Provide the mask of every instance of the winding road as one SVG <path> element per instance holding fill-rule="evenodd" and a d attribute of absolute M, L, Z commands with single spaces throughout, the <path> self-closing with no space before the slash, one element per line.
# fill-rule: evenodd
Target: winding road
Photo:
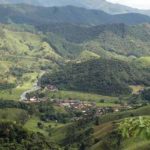
<path fill-rule="evenodd" d="M 26 95 L 31 93 L 34 92 L 35 92 L 41 89 L 41 88 L 38 84 L 38 78 L 33 85 L 34 86 L 30 89 L 22 93 L 20 97 L 20 101 L 27 101 L 28 100 L 26 96 Z M 46 72 L 44 71 L 42 71 L 40 75 L 40 77 Z"/>
<path fill-rule="evenodd" d="M 38 83 L 36 80 L 36 84 L 35 82 L 33 86 L 30 90 L 28 90 L 22 93 L 20 97 L 20 101 L 27 101 L 27 99 L 26 95 L 39 90 L 41 89 L 40 85 L 39 87 L 37 83 Z"/>

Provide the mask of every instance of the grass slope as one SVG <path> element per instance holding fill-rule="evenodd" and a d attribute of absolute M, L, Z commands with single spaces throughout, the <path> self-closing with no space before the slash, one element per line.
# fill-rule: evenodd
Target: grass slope
<path fill-rule="evenodd" d="M 0 52 L 1 50 L 0 59 L 0 84 L 4 84 L 5 83 L 10 84 L 10 83 L 15 85 L 15 87 L 2 90 L 1 88 L 0 93 L 0 98 L 2 99 L 13 100 L 18 100 L 20 99 L 20 95 L 25 91 L 31 88 L 42 70 L 47 70 L 47 69 L 51 70 L 53 68 L 58 68 L 57 61 L 62 61 L 62 60 L 61 56 L 57 54 L 53 48 L 45 41 L 44 40 L 44 35 L 31 32 L 32 31 L 28 32 L 29 29 L 30 31 L 30 25 L 28 30 L 24 27 L 12 25 L 13 26 L 7 25 L 0 25 Z"/>

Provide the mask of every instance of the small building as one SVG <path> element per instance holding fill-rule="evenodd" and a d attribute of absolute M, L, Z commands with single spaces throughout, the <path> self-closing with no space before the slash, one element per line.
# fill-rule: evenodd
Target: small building
<path fill-rule="evenodd" d="M 52 92 L 57 92 L 58 90 L 59 89 L 55 86 L 53 85 L 49 85 L 48 84 L 47 89 Z"/>
<path fill-rule="evenodd" d="M 32 99 L 31 97 L 29 101 L 32 102 L 37 102 L 39 100 L 35 97 L 32 97 Z"/>

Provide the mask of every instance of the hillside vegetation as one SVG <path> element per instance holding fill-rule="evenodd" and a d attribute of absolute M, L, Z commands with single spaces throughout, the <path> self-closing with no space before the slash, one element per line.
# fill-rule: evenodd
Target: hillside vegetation
<path fill-rule="evenodd" d="M 0 149 L 6 150 L 9 149 L 30 149 L 32 146 L 32 149 L 40 149 L 38 148 L 44 149 L 46 149 L 53 150 L 57 148 L 52 144 L 48 142 L 42 134 L 38 133 L 34 133 L 28 132 L 28 131 L 24 129 L 20 126 L 14 123 L 10 122 L 0 122 L 0 139 L 3 139 L 0 142 Z"/>
<path fill-rule="evenodd" d="M 63 58 L 58 54 L 55 51 L 47 42 L 43 40 L 45 35 L 30 32 L 25 29 L 24 27 L 4 25 L 0 25 L 0 59 L 0 98 L 5 99 L 14 100 L 18 100 L 20 99 L 20 95 L 26 90 L 30 89 L 39 76 L 41 72 L 41 70 L 45 70 L 49 69 L 50 71 L 52 68 L 56 68 L 58 67 L 58 63 L 63 61 Z"/>
<path fill-rule="evenodd" d="M 100 55 L 104 56 L 106 55 L 110 55 L 110 53 L 114 53 L 127 56 L 135 56 L 137 57 L 142 56 L 146 56 L 150 55 L 149 45 L 150 41 L 150 28 L 149 24 L 140 25 L 132 26 L 128 26 L 124 24 L 109 24 L 90 27 L 79 26 L 75 25 L 67 24 L 53 24 L 49 25 L 38 25 L 37 28 L 38 29 L 45 32 L 52 32 L 57 35 L 62 37 L 63 38 L 67 41 L 81 46 L 82 43 L 83 48 L 79 48 L 82 50 L 88 50 Z M 53 42 L 54 40 L 50 42 L 53 43 L 57 48 L 58 46 Z M 74 51 L 74 48 L 71 49 Z"/>
<path fill-rule="evenodd" d="M 41 80 L 42 85 L 43 84 L 52 84 L 58 86 L 58 87 L 63 89 L 67 89 L 91 92 L 108 95 L 128 94 L 132 91 L 131 90 L 128 86 L 131 84 L 142 84 L 149 85 L 149 77 L 148 72 L 140 70 L 139 70 L 133 65 L 126 62 L 121 61 L 117 60 L 101 59 L 99 60 L 93 60 L 82 63 L 73 64 L 69 64 L 62 68 L 61 70 L 54 73 L 50 75 L 44 75 Z"/>
<path fill-rule="evenodd" d="M 58 24 L 40 25 L 36 25 L 36 27 L 30 26 L 20 26 L 16 24 L 12 24 L 11 26 L 1 25 L 1 37 L 4 37 L 1 41 L 1 49 L 5 50 L 5 54 L 7 49 L 11 50 L 11 54 L 24 55 L 26 56 L 42 58 L 47 59 L 51 59 L 57 61 L 63 59 L 62 57 L 74 59 L 78 57 L 82 59 L 83 54 L 87 57 L 101 57 L 99 56 L 106 57 L 113 57 L 117 58 L 130 56 L 131 57 L 141 57 L 142 61 L 137 61 L 143 64 L 146 60 L 146 64 L 150 58 L 146 57 L 150 55 L 149 47 L 150 39 L 149 37 L 150 33 L 150 29 L 149 24 L 140 25 L 134 26 L 128 26 L 123 24 L 119 24 L 103 25 L 91 27 L 78 26 L 69 24 Z M 38 32 L 39 30 L 45 33 Z M 26 38 L 29 36 L 31 38 Z M 13 37 L 16 36 L 16 39 Z"/>
<path fill-rule="evenodd" d="M 149 117 L 135 117 L 133 118 L 129 118 L 122 121 L 120 120 L 117 121 L 117 123 L 110 122 L 97 126 L 94 127 L 94 132 L 92 137 L 95 139 L 95 144 L 89 149 L 92 150 L 102 150 L 106 149 L 111 150 L 117 149 L 115 150 L 125 150 L 129 149 L 133 150 L 137 150 L 142 149 L 146 150 L 150 149 L 148 148 L 150 143 L 149 140 L 150 139 L 149 134 Z"/>

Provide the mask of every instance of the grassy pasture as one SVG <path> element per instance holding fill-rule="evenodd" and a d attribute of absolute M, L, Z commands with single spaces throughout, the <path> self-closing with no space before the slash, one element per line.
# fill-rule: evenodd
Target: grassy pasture
<path fill-rule="evenodd" d="M 25 91 L 31 88 L 32 88 L 33 85 L 37 77 L 38 73 L 28 73 L 24 74 L 20 80 L 23 82 L 16 87 L 16 88 L 9 90 L 1 90 L 0 93 L 0 99 L 9 100 L 14 100 L 18 101 L 20 99 L 20 95 Z"/>
<path fill-rule="evenodd" d="M 24 126 L 24 128 L 25 128 L 31 131 L 43 133 L 45 136 L 48 136 L 48 132 L 46 130 L 47 127 L 50 126 L 51 126 L 52 130 L 52 138 L 56 138 L 54 137 L 57 136 L 59 137 L 58 133 L 59 134 L 62 134 L 58 131 L 61 130 L 58 128 L 61 128 L 65 126 L 65 124 L 57 123 L 54 121 L 45 122 L 41 121 L 38 117 L 34 116 L 32 116 L 26 123 Z M 40 127 L 39 129 L 37 125 L 39 121 L 40 122 L 43 124 L 43 128 L 40 129 Z M 55 133 L 57 132 L 57 134 L 53 134 Z"/>
<path fill-rule="evenodd" d="M 106 115 L 100 117 L 101 123 L 105 123 L 106 122 L 118 120 L 131 117 L 136 116 L 146 116 L 150 115 L 150 105 L 146 106 L 140 108 L 127 111 L 122 112 L 118 112 L 110 114 L 106 114 Z"/>
<path fill-rule="evenodd" d="M 144 86 L 140 85 L 131 85 L 130 87 L 132 90 L 132 94 L 140 94 L 138 93 L 144 89 Z"/>
<path fill-rule="evenodd" d="M 117 106 L 115 105 L 117 104 L 113 103 L 119 99 L 117 97 L 105 96 L 96 94 L 88 93 L 79 92 L 73 91 L 64 91 L 52 92 L 46 91 L 46 93 L 49 98 L 53 98 L 68 99 L 78 99 L 82 101 L 96 102 L 97 106 Z M 101 102 L 101 100 L 104 100 L 104 102 Z"/>
<path fill-rule="evenodd" d="M 131 139 L 125 142 L 124 145 L 123 150 L 148 150 L 150 146 L 150 141 L 148 140 L 144 140 L 141 138 L 137 138 L 135 139 Z"/>
<path fill-rule="evenodd" d="M 20 123 L 20 122 L 25 116 L 25 121 L 28 117 L 28 115 L 26 111 L 21 109 L 11 108 L 6 108 L 4 109 L 0 109 L 0 120 L 3 121 L 11 121 L 15 122 Z"/>
<path fill-rule="evenodd" d="M 143 124 L 143 121 L 138 127 L 138 124 L 134 124 L 135 119 L 137 118 L 138 121 L 138 117 L 135 117 L 135 118 L 131 118 L 127 119 L 131 122 L 129 124 L 123 119 L 124 120 L 119 120 L 118 119 L 117 124 L 112 122 L 106 122 L 108 123 L 101 124 L 98 126 L 94 126 L 94 133 L 92 135 L 93 143 L 96 139 L 98 142 L 94 143 L 90 149 L 88 150 L 103 150 L 103 140 L 107 139 L 112 132 L 115 131 L 119 131 L 118 128 L 119 127 L 118 124 L 119 122 L 122 126 L 123 124 L 120 122 L 125 122 L 124 126 L 126 127 L 128 124 L 128 128 L 131 136 L 132 134 L 133 136 L 129 138 L 122 138 L 121 140 L 121 144 L 119 150 L 149 150 L 150 142 L 146 135 L 146 130 L 147 132 L 148 134 L 148 124 L 146 128 L 146 123 L 145 125 L 145 129 L 142 127 L 141 129 L 141 124 Z M 149 119 L 148 115 L 141 118 L 148 119 Z M 122 132 L 126 131 L 124 130 L 126 129 L 122 129 Z M 135 134 L 133 135 L 133 130 Z M 133 121 L 131 124 L 132 119 Z M 139 132 L 136 131 L 138 130 Z M 114 140 L 113 138 L 112 141 Z M 138 128 L 139 126 L 139 130 Z M 135 128 L 135 132 L 134 130 Z M 142 133 L 141 131 L 142 129 Z"/>
<path fill-rule="evenodd" d="M 137 63 L 141 66 L 145 68 L 149 67 L 150 65 L 150 56 L 144 56 L 146 57 L 141 57 L 137 59 L 136 58 L 136 63 Z"/>
<path fill-rule="evenodd" d="M 2 81 L 6 81 L 9 83 L 15 83 L 17 87 L 13 89 L 3 90 L 0 91 L 0 98 L 2 99 L 15 100 L 19 100 L 21 94 L 32 87 L 35 80 L 38 74 L 40 74 L 40 70 L 43 68 L 56 68 L 57 64 L 52 61 L 51 59 L 60 59 L 60 55 L 56 54 L 52 47 L 46 42 L 43 41 L 44 36 L 45 35 L 32 33 L 20 30 L 14 29 L 10 27 L 6 26 L 1 26 L 0 24 L 0 31 L 2 34 L 0 37 L 0 52 L 1 50 L 0 57 L 0 82 Z M 22 75 L 18 76 L 11 73 L 16 70 L 18 70 L 15 68 L 21 68 L 23 71 Z"/>

